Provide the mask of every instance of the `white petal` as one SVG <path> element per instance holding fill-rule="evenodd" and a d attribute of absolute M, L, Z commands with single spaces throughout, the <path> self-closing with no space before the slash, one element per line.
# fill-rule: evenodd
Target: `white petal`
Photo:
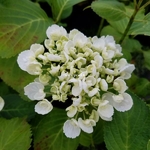
<path fill-rule="evenodd" d="M 133 64 L 129 64 L 127 65 L 123 68 L 120 70 L 121 76 L 121 78 L 125 79 L 129 79 L 131 77 L 131 73 L 134 71 L 135 67 Z"/>
<path fill-rule="evenodd" d="M 89 118 L 90 119 L 96 120 L 94 121 L 97 122 L 98 122 L 99 118 L 99 115 L 97 111 L 96 110 L 92 110 L 92 112 Z"/>
<path fill-rule="evenodd" d="M 102 91 L 107 91 L 108 89 L 108 85 L 105 79 L 101 79 L 100 82 L 100 86 Z"/>
<path fill-rule="evenodd" d="M 104 120 L 107 121 L 112 121 L 112 117 L 105 117 L 101 115 L 100 117 Z"/>
<path fill-rule="evenodd" d="M 92 90 L 88 92 L 88 96 L 91 97 L 97 94 L 99 90 L 98 88 L 93 88 Z"/>
<path fill-rule="evenodd" d="M 50 103 L 52 102 L 47 101 L 49 100 L 44 99 L 43 100 L 38 102 L 35 106 L 35 113 L 36 111 L 39 115 L 40 114 L 44 115 L 49 113 L 53 108 L 52 104 Z"/>
<path fill-rule="evenodd" d="M 97 55 L 94 57 L 95 63 L 96 61 L 96 66 L 98 69 L 102 66 L 103 62 L 103 58 L 99 55 Z"/>
<path fill-rule="evenodd" d="M 52 54 L 48 54 L 47 57 L 50 61 L 59 62 L 61 61 L 61 57 L 59 55 L 55 54 L 56 55 Z"/>
<path fill-rule="evenodd" d="M 93 131 L 93 126 L 97 125 L 96 124 L 96 123 L 93 119 L 89 119 L 83 120 L 82 118 L 78 118 L 78 123 L 80 127 L 84 132 L 88 133 L 92 133 Z"/>
<path fill-rule="evenodd" d="M 71 79 L 70 82 L 74 82 L 74 86 L 72 88 L 72 94 L 75 96 L 79 96 L 82 90 L 82 85 L 81 80 L 77 79 Z"/>
<path fill-rule="evenodd" d="M 63 36 L 67 36 L 67 31 L 65 30 L 66 29 L 61 26 L 59 26 L 55 24 L 51 25 L 53 26 L 48 27 L 47 31 L 46 32 L 47 37 L 50 39 L 54 40 L 58 40 Z"/>
<path fill-rule="evenodd" d="M 41 67 L 42 67 L 41 63 L 40 63 L 36 61 L 29 63 L 27 67 L 26 66 L 26 70 L 29 74 L 34 75 L 40 75 L 42 71 Z"/>
<path fill-rule="evenodd" d="M 3 98 L 1 96 L 0 98 L 0 112 L 3 108 L 5 103 Z"/>
<path fill-rule="evenodd" d="M 114 110 L 112 104 L 111 106 L 107 100 L 105 100 L 101 102 L 98 107 L 98 110 L 97 110 L 101 118 L 101 116 L 103 116 L 107 118 L 109 118 L 113 116 Z"/>
<path fill-rule="evenodd" d="M 121 95 L 123 96 L 123 100 L 122 101 L 117 103 L 115 100 L 113 103 L 113 105 L 115 109 L 121 112 L 122 112 L 130 110 L 133 104 L 133 101 L 131 96 L 127 93 L 122 93 Z"/>
<path fill-rule="evenodd" d="M 72 40 L 77 33 L 81 33 L 79 30 L 75 29 L 74 29 L 70 31 L 69 35 L 69 39 Z"/>
<path fill-rule="evenodd" d="M 18 55 L 17 62 L 19 66 L 22 70 L 26 71 L 26 69 L 29 63 L 32 62 L 33 58 L 35 61 L 35 54 L 32 52 L 34 51 L 26 50 L 22 52 Z"/>
<path fill-rule="evenodd" d="M 68 120 L 64 123 L 63 130 L 64 134 L 65 132 L 66 137 L 71 138 L 75 138 L 80 135 L 81 130 L 79 126 L 78 127 L 78 122 L 74 119 L 70 119 L 72 120 Z"/>
<path fill-rule="evenodd" d="M 78 106 L 81 102 L 81 97 L 80 94 L 78 98 L 72 98 L 73 102 L 73 104 L 74 106 Z"/>
<path fill-rule="evenodd" d="M 105 49 L 105 42 L 103 38 L 97 38 L 95 35 L 92 39 L 93 44 L 93 48 L 98 51 L 101 52 Z"/>
<path fill-rule="evenodd" d="M 66 111 L 68 111 L 67 114 L 67 116 L 71 118 L 75 116 L 74 115 L 77 113 L 77 107 L 72 105 L 66 108 Z"/>
<path fill-rule="evenodd" d="M 25 87 L 24 86 L 25 95 L 27 95 L 29 99 L 34 100 L 40 100 L 44 99 L 45 95 L 46 95 L 43 90 L 44 90 L 44 85 L 41 83 L 37 82 L 33 82 L 29 84 Z"/>
<path fill-rule="evenodd" d="M 80 48 L 84 47 L 87 43 L 87 37 L 82 33 L 78 33 L 74 36 L 73 41 L 74 45 Z"/>
<path fill-rule="evenodd" d="M 39 54 L 43 54 L 44 50 L 44 46 L 40 44 L 32 44 L 30 48 L 31 52 L 32 50 L 37 57 Z"/>
<path fill-rule="evenodd" d="M 114 89 L 120 93 L 124 93 L 128 88 L 126 85 L 125 81 L 122 79 L 120 79 L 118 78 L 114 80 L 113 85 Z"/>
<path fill-rule="evenodd" d="M 53 74 L 53 76 L 57 74 L 59 72 L 60 66 L 61 65 L 55 66 L 54 67 L 51 63 L 51 70 L 49 71 L 52 76 Z"/>

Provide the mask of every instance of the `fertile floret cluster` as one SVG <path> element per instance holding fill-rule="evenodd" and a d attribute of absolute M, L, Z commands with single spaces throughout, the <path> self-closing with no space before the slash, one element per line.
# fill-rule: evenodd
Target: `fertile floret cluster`
<path fill-rule="evenodd" d="M 38 101 L 34 108 L 36 112 L 43 115 L 49 113 L 53 108 L 52 101 L 59 101 L 64 102 L 67 100 L 71 100 L 71 105 L 66 108 L 68 119 L 64 124 L 63 131 L 67 137 L 72 138 L 79 136 L 81 130 L 87 133 L 93 133 L 93 127 L 100 118 L 107 121 L 111 121 L 115 110 L 123 112 L 128 110 L 132 107 L 133 103 L 131 96 L 125 92 L 128 88 L 124 79 L 129 79 L 132 73 L 135 68 L 134 65 L 127 63 L 126 59 L 122 58 L 121 46 L 115 43 L 113 36 L 103 36 L 99 38 L 97 36 L 91 37 L 87 37 L 77 29 L 72 29 L 69 34 L 62 26 L 54 25 L 48 27 L 46 32 L 48 39 L 45 39 L 44 46 L 40 44 L 35 44 L 31 45 L 30 50 L 26 50 L 20 53 L 17 60 L 19 67 L 23 70 L 28 72 L 29 74 L 38 76 L 35 81 L 27 85 L 24 90 L 29 99 Z M 51 97 L 51 101 L 46 99 L 45 96 Z"/>

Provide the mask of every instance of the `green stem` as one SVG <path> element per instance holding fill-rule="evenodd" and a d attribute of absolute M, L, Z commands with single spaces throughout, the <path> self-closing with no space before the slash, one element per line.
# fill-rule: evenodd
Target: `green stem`
<path fill-rule="evenodd" d="M 135 0 L 134 1 L 134 5 L 136 8 L 137 4 L 137 1 Z"/>
<path fill-rule="evenodd" d="M 137 13 L 139 11 L 135 9 L 135 10 L 131 17 L 125 30 L 124 33 L 119 42 L 119 44 L 123 44 L 122 43 L 127 35 L 132 24 Z"/>
<path fill-rule="evenodd" d="M 119 44 L 123 44 L 122 43 L 127 35 L 132 24 L 136 15 L 138 12 L 142 7 L 145 7 L 150 3 L 148 2 L 140 8 L 141 4 L 142 4 L 143 0 L 139 0 L 138 4 L 136 1 L 137 0 L 134 0 L 135 8 L 135 9 L 131 17 L 125 30 L 124 33 L 119 42 Z M 148 4 L 147 5 L 147 3 L 148 3 Z"/>
<path fill-rule="evenodd" d="M 100 24 L 97 32 L 97 36 L 100 36 L 101 31 L 103 27 L 104 22 L 104 18 L 102 18 L 100 22 Z"/>
<path fill-rule="evenodd" d="M 149 5 L 150 5 L 150 1 L 144 4 L 144 5 L 140 7 L 140 10 L 143 9 Z"/>

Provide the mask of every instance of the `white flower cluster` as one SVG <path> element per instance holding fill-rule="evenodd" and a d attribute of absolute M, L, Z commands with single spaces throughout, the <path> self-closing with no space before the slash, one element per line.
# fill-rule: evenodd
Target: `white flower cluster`
<path fill-rule="evenodd" d="M 54 24 L 48 28 L 46 32 L 48 39 L 45 39 L 44 46 L 40 44 L 35 44 L 31 45 L 30 50 L 27 50 L 20 53 L 17 60 L 20 68 L 32 75 L 38 75 L 34 82 L 30 83 L 24 88 L 25 94 L 32 100 L 36 100 L 38 101 L 34 108 L 36 112 L 43 115 L 49 113 L 53 108 L 52 102 L 57 100 L 58 101 L 64 102 L 68 99 L 73 102 L 70 106 L 66 108 L 68 119 L 64 124 L 63 129 L 66 136 L 70 138 L 75 138 L 80 135 L 81 130 L 87 133 L 92 133 L 94 127 L 100 118 L 107 121 L 111 121 L 114 113 L 114 109 L 121 112 L 127 111 L 132 107 L 133 103 L 131 96 L 125 92 L 128 88 L 124 80 L 130 78 L 132 73 L 135 68 L 134 65 L 127 63 L 126 59 L 120 58 L 122 55 L 120 45 L 115 43 L 113 36 L 103 36 L 99 38 L 97 36 L 91 37 L 87 37 L 82 33 L 76 29 L 71 30 L 69 34 L 64 28 Z M 44 98 L 51 95 L 52 99 L 51 102 Z"/>

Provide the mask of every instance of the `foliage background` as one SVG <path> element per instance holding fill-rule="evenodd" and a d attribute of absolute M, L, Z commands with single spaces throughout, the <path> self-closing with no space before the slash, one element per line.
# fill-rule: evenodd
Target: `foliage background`
<path fill-rule="evenodd" d="M 150 97 L 150 60 L 150 0 L 100 0 L 96 1 L 88 0 L 36 0 L 32 1 L 26 0 L 0 0 L 0 79 L 0 94 L 5 101 L 5 107 L 0 113 L 0 149 L 12 150 L 12 148 L 16 150 L 26 150 L 30 149 L 41 150 L 98 150 L 150 150 L 150 142 L 148 142 L 150 138 L 150 113 L 149 109 Z M 19 68 L 16 61 L 18 54 L 22 51 L 29 48 L 32 43 L 42 43 L 46 36 L 45 31 L 52 23 L 56 23 L 65 27 L 68 31 L 74 28 L 78 29 L 86 35 L 91 36 L 113 35 L 118 44 L 119 42 L 123 49 L 124 57 L 131 63 L 135 63 L 136 69 L 130 80 L 127 81 L 129 87 L 129 91 L 134 101 L 134 106 L 130 111 L 123 113 L 117 112 L 116 111 L 112 122 L 99 121 L 92 134 L 83 133 L 77 138 L 73 140 L 65 137 L 62 131 L 63 122 L 67 119 L 64 108 L 67 107 L 67 103 L 56 103 L 54 111 L 47 115 L 43 116 L 35 114 L 34 109 L 35 103 L 26 98 L 24 95 L 23 87 L 33 80 L 33 77 L 21 70 Z"/>

